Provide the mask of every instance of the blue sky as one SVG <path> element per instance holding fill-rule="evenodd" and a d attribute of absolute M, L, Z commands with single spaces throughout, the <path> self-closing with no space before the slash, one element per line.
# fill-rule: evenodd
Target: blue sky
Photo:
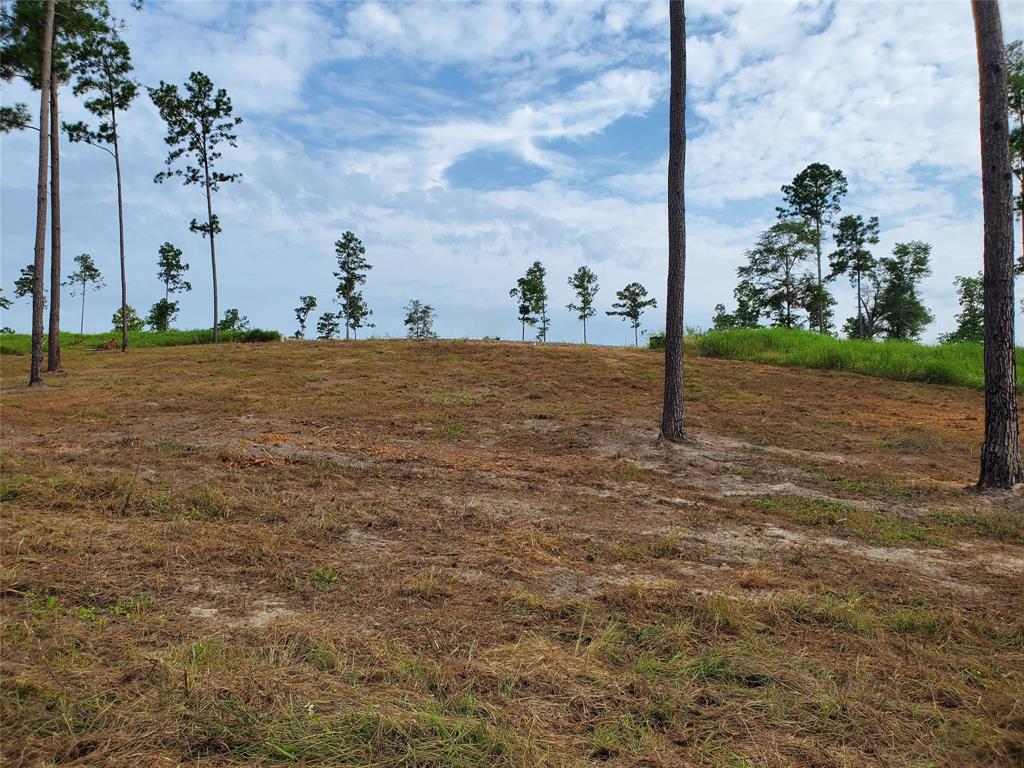
<path fill-rule="evenodd" d="M 507 291 L 535 258 L 546 264 L 553 313 L 551 340 L 578 341 L 580 324 L 564 307 L 572 299 L 565 279 L 582 263 L 598 272 L 600 315 L 587 327 L 590 340 L 617 345 L 632 339 L 626 324 L 603 314 L 624 284 L 639 280 L 662 303 L 666 259 L 665 184 L 668 60 L 667 3 L 462 3 L 149 2 L 139 14 L 120 4 L 140 83 L 181 82 L 196 68 L 227 89 L 240 116 L 239 147 L 225 150 L 223 169 L 245 174 L 214 202 L 225 232 L 217 241 L 221 308 L 237 307 L 256 325 L 292 332 L 298 296 L 313 293 L 327 311 L 333 296 L 333 241 L 349 228 L 362 238 L 373 268 L 364 289 L 379 335 L 403 336 L 402 306 L 415 297 L 436 306 L 442 336 L 518 338 L 516 308 Z M 981 240 L 976 61 L 968 2 L 688 3 L 687 324 L 707 327 L 716 302 L 730 303 L 736 268 L 758 233 L 772 222 L 780 186 L 811 161 L 842 168 L 850 181 L 844 212 L 880 216 L 883 256 L 897 240 L 921 239 L 932 243 L 934 274 L 924 285 L 925 301 L 937 316 L 926 337 L 951 329 L 956 308 L 952 277 L 979 270 Z M 208 244 L 187 227 L 204 206 L 197 189 L 151 182 L 164 163 L 163 129 L 155 109 L 144 94 L 123 119 L 129 301 L 142 315 L 162 294 L 156 278 L 157 248 L 168 240 L 184 250 L 194 291 L 181 298 L 180 327 L 204 327 L 211 318 Z M 86 328 L 102 332 L 119 303 L 114 175 L 108 155 L 86 145 L 63 145 L 63 258 L 88 251 L 106 276 L 109 287 L 87 298 Z M 34 215 L 36 132 L 0 138 L 2 282 L 7 294 L 19 269 L 31 261 Z M 3 315 L 3 323 L 26 331 L 30 304 L 24 299 Z M 1024 36 L 1024 15 L 1003 3 L 1007 39 Z M 39 101 L 19 82 L 4 87 L 3 103 Z M 837 282 L 840 321 L 855 311 L 850 289 Z M 86 116 L 68 88 L 62 105 L 68 121 Z M 663 328 L 660 308 L 645 317 L 645 328 Z M 69 305 L 64 326 L 77 326 Z"/>

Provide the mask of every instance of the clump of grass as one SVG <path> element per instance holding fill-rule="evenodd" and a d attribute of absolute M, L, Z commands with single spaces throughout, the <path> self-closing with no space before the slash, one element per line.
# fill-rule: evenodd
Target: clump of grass
<path fill-rule="evenodd" d="M 654 473 L 650 470 L 643 468 L 635 462 L 627 459 L 622 459 L 615 462 L 609 471 L 610 476 L 614 479 L 619 481 L 628 482 L 639 481 L 650 478 Z"/>
<path fill-rule="evenodd" d="M 466 429 L 463 425 L 455 423 L 451 423 L 449 424 L 445 424 L 435 429 L 435 434 L 444 437 L 456 438 L 464 436 L 466 433 Z"/>
<path fill-rule="evenodd" d="M 791 495 L 772 495 L 751 498 L 750 504 L 757 509 L 780 515 L 799 524 L 817 527 L 827 527 L 874 543 L 887 545 L 928 542 L 934 544 L 942 543 L 941 538 L 935 536 L 930 527 L 916 521 L 888 518 L 842 502 Z"/>
<path fill-rule="evenodd" d="M 775 328 L 758 328 L 708 332 L 696 338 L 700 349 L 705 355 L 787 366 L 839 370 L 883 378 L 960 386 L 975 389 L 983 389 L 983 351 L 981 345 L 968 343 L 932 346 L 908 342 L 841 340 L 830 336 L 799 330 Z M 1024 356 L 1018 354 L 1018 392 L 1024 392 Z"/>
<path fill-rule="evenodd" d="M 332 567 L 317 569 L 310 573 L 308 583 L 315 589 L 321 591 L 327 591 L 344 579 L 344 575 Z"/>
<path fill-rule="evenodd" d="M 466 407 L 476 405 L 478 402 L 477 398 L 464 393 L 454 392 L 431 392 L 424 397 L 424 401 L 430 404 L 448 406 L 459 406 Z"/>

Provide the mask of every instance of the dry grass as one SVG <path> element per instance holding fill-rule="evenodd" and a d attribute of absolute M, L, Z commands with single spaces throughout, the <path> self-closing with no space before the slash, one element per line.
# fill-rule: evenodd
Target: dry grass
<path fill-rule="evenodd" d="M 118 354 L 70 350 L 66 373 L 36 392 L 20 389 L 22 370 L 4 357 L 2 445 L 2 754 L 5 765 L 146 765 L 583 766 L 1009 766 L 1024 761 L 1024 514 L 1020 498 L 969 493 L 981 430 L 981 396 L 973 392 L 699 358 L 688 365 L 690 443 L 655 446 L 660 358 L 644 351 L 489 343 L 360 342 L 173 348 Z"/>

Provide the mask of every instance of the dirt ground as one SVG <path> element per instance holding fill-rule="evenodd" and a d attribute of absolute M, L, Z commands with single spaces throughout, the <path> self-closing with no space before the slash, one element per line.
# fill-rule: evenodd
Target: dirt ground
<path fill-rule="evenodd" d="M 8 766 L 316 765 L 335 766 L 1019 766 L 1024 761 L 1024 495 L 974 493 L 983 402 L 977 392 L 688 356 L 686 445 L 658 445 L 662 359 L 644 350 L 505 343 L 368 341 L 349 343 L 294 343 L 66 353 L 67 372 L 30 391 L 23 388 L 25 357 L 4 356 L 2 364 L 2 753 Z"/>

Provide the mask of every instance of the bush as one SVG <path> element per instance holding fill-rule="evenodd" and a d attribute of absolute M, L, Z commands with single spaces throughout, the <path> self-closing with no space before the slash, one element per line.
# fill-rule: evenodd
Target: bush
<path fill-rule="evenodd" d="M 648 338 L 649 342 L 648 344 L 650 350 L 663 350 L 665 346 L 665 332 L 663 331 L 649 333 Z"/>

